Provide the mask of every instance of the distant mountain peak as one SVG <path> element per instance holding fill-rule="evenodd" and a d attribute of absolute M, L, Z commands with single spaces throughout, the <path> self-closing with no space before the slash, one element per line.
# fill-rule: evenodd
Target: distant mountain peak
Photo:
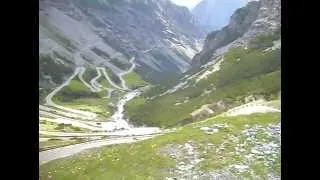
<path fill-rule="evenodd" d="M 228 24 L 228 22 L 231 16 L 234 12 L 235 10 L 245 5 L 248 1 L 249 0 L 228 0 L 230 1 L 222 0 L 203 0 L 192 9 L 192 12 L 202 26 L 209 30 L 217 30 Z"/>

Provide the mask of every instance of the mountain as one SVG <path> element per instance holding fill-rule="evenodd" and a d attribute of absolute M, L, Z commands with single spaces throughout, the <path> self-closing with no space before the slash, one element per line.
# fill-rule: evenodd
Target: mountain
<path fill-rule="evenodd" d="M 200 53 L 193 58 L 202 32 L 194 23 L 194 19 L 186 9 L 175 6 L 165 0 L 53 0 L 40 2 L 40 79 L 43 88 L 39 92 L 39 175 L 41 179 L 94 179 L 98 180 L 113 179 L 164 179 L 168 180 L 181 179 L 281 179 L 281 55 L 280 0 L 262 0 L 258 2 L 251 2 L 245 7 L 236 10 L 227 26 L 208 35 Z M 51 89 L 44 86 L 45 83 L 52 86 L 60 81 L 64 82 Z"/>
<path fill-rule="evenodd" d="M 201 45 L 201 40 L 204 36 L 204 32 L 194 24 L 194 18 L 187 8 L 177 6 L 168 0 L 89 0 L 39 0 L 39 85 L 43 88 L 50 88 L 62 83 L 66 78 L 72 74 L 76 67 L 82 66 L 93 69 L 98 66 L 110 68 L 116 74 L 130 67 L 130 59 L 135 56 L 136 72 L 145 79 L 149 81 L 156 82 L 167 77 L 183 73 L 189 69 L 191 60 L 194 55 L 199 52 Z"/>
<path fill-rule="evenodd" d="M 201 26 L 205 27 L 208 31 L 217 30 L 228 24 L 230 17 L 234 12 L 237 9 L 245 5 L 247 1 L 248 0 L 227 0 L 229 1 L 221 0 L 203 0 L 196 6 L 192 9 L 192 12 L 199 22 Z"/>
<path fill-rule="evenodd" d="M 207 37 L 202 51 L 194 57 L 193 62 L 194 68 L 185 73 L 185 76 L 169 84 L 156 86 L 138 98 L 128 103 L 127 107 L 128 115 L 131 121 L 140 125 L 144 124 L 152 126 L 162 126 L 167 127 L 176 126 L 189 123 L 202 118 L 214 115 L 253 99 L 261 99 L 274 100 L 278 98 L 281 90 L 281 75 L 280 77 L 281 66 L 280 13 L 279 0 L 261 0 L 260 2 L 254 1 L 250 2 L 247 6 L 239 9 L 233 14 L 229 24 L 221 30 L 210 33 Z"/>
<path fill-rule="evenodd" d="M 250 40 L 260 34 L 268 34 L 274 32 L 280 32 L 281 24 L 281 0 L 261 0 L 259 1 L 251 1 L 244 7 L 237 9 L 231 17 L 229 24 L 220 30 L 209 33 L 206 38 L 202 51 L 194 57 L 193 61 L 193 65 L 196 66 L 202 65 L 227 51 L 231 47 L 246 46 Z"/>

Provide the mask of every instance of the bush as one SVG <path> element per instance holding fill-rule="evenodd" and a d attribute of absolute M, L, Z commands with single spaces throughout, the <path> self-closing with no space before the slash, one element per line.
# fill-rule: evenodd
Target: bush
<path fill-rule="evenodd" d="M 78 127 L 73 127 L 72 125 L 72 129 L 75 131 L 80 131 L 82 130 Z"/>

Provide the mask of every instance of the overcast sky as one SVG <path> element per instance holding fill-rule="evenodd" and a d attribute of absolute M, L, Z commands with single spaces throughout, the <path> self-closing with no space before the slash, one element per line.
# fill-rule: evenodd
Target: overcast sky
<path fill-rule="evenodd" d="M 197 5 L 198 3 L 202 1 L 203 0 L 171 0 L 172 2 L 176 4 L 181 6 L 185 6 L 189 8 L 190 9 L 191 9 Z"/>

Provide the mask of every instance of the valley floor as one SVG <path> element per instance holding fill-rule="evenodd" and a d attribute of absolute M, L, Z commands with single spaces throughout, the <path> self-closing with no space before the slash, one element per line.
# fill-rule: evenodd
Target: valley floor
<path fill-rule="evenodd" d="M 126 130 L 107 132 L 99 131 L 99 126 L 94 122 L 76 111 L 70 111 L 48 106 L 40 106 L 42 111 L 53 113 L 57 116 L 72 120 L 71 126 L 61 126 L 66 132 L 46 130 L 60 125 L 47 123 L 44 129 L 40 131 L 42 148 L 39 154 L 40 164 L 40 179 L 160 179 L 210 179 L 214 178 L 231 179 L 280 179 L 280 101 L 265 102 L 261 100 L 245 104 L 229 110 L 215 117 L 178 128 L 169 129 L 164 131 L 157 128 L 130 128 Z M 97 128 L 96 133 L 83 127 L 73 131 L 69 130 L 76 121 Z M 84 120 L 75 120 L 82 116 Z"/>
<path fill-rule="evenodd" d="M 121 82 L 118 86 L 110 77 L 105 68 L 99 66 L 92 72 L 96 71 L 96 75 L 86 82 L 88 75 L 86 72 L 91 70 L 81 67 L 77 67 L 72 75 L 63 83 L 45 97 L 45 103 L 39 106 L 39 111 L 40 129 L 39 133 L 41 142 L 39 149 L 41 151 L 89 141 L 96 141 L 98 137 L 100 139 L 105 139 L 110 136 L 125 137 L 125 136 L 150 135 L 158 133 L 161 129 L 157 128 L 135 128 L 126 121 L 123 113 L 125 104 L 140 93 L 139 89 L 133 90 L 129 89 L 132 85 L 147 84 L 134 74 L 133 70 L 135 67 L 134 57 L 130 59 L 131 67 L 126 71 L 121 72 L 117 75 Z M 40 163 L 42 163 L 42 154 L 46 152 L 40 152 Z M 51 153 L 50 156 L 55 157 L 61 157 Z M 97 143 L 93 142 L 91 144 Z"/>
<path fill-rule="evenodd" d="M 109 75 L 109 71 L 101 67 L 96 68 L 96 76 L 86 81 L 86 68 L 78 67 L 70 78 L 50 93 L 45 99 L 46 103 L 40 106 L 40 136 L 41 140 L 39 156 L 40 162 L 40 179 L 144 179 L 157 179 L 161 180 L 186 179 L 280 179 L 280 150 L 281 102 L 260 100 L 233 107 L 242 103 L 238 97 L 245 97 L 245 102 L 250 101 L 248 94 L 269 94 L 269 99 L 275 99 L 275 94 L 278 90 L 279 80 L 278 58 L 277 54 L 262 54 L 258 51 L 235 50 L 226 58 L 222 58 L 218 64 L 213 65 L 213 69 L 208 69 L 188 88 L 188 82 L 182 82 L 161 94 L 158 98 L 162 98 L 161 103 L 175 104 L 167 107 L 169 113 L 162 113 L 160 108 L 150 113 L 142 110 L 134 112 L 136 119 L 142 114 L 146 120 L 154 121 L 165 127 L 176 127 L 167 129 L 162 129 L 155 127 L 134 127 L 124 114 L 125 106 L 129 101 L 134 103 L 130 106 L 131 110 L 142 104 L 146 105 L 140 96 L 144 88 L 130 89 L 133 81 L 144 84 L 134 73 L 134 57 L 129 62 L 133 64 L 128 70 L 112 75 L 117 76 L 120 82 L 116 83 Z M 233 85 L 219 91 L 207 80 L 209 76 L 221 84 L 224 77 L 226 82 L 242 77 L 236 82 L 237 88 Z M 216 106 L 223 106 L 224 113 L 217 115 L 220 111 L 215 112 L 203 103 L 209 98 L 210 93 L 220 99 L 212 99 L 217 101 Z M 187 123 L 174 126 L 175 117 L 171 115 L 194 117 L 193 121 Z M 231 67 L 242 68 L 248 64 L 253 64 L 253 69 L 261 68 L 256 71 L 249 72 L 250 76 L 237 69 L 232 70 Z M 186 100 L 183 90 L 180 98 L 171 98 L 177 91 L 183 89 L 189 90 L 192 96 Z M 235 103 L 225 109 L 225 103 L 220 103 L 221 97 L 228 99 L 232 93 Z M 196 117 L 193 112 L 197 115 L 211 115 L 211 117 L 194 123 Z M 244 65 L 236 65 L 240 60 L 233 61 L 239 54 L 243 56 L 240 62 Z M 258 93 L 247 91 L 252 86 L 256 87 Z M 151 108 L 163 107 L 155 101 Z M 161 121 L 154 116 L 161 112 Z M 261 63 L 257 63 L 257 55 L 263 58 L 258 59 Z M 198 97 L 197 101 L 192 101 L 192 97 Z M 229 70 L 239 74 L 229 74 Z M 205 89 L 196 89 L 197 85 Z M 272 63 L 265 63 L 272 58 Z M 217 71 L 223 75 L 217 76 Z M 254 99 L 260 96 L 250 96 Z M 187 102 L 192 102 L 188 107 Z M 210 86 L 211 90 L 206 90 Z"/>

